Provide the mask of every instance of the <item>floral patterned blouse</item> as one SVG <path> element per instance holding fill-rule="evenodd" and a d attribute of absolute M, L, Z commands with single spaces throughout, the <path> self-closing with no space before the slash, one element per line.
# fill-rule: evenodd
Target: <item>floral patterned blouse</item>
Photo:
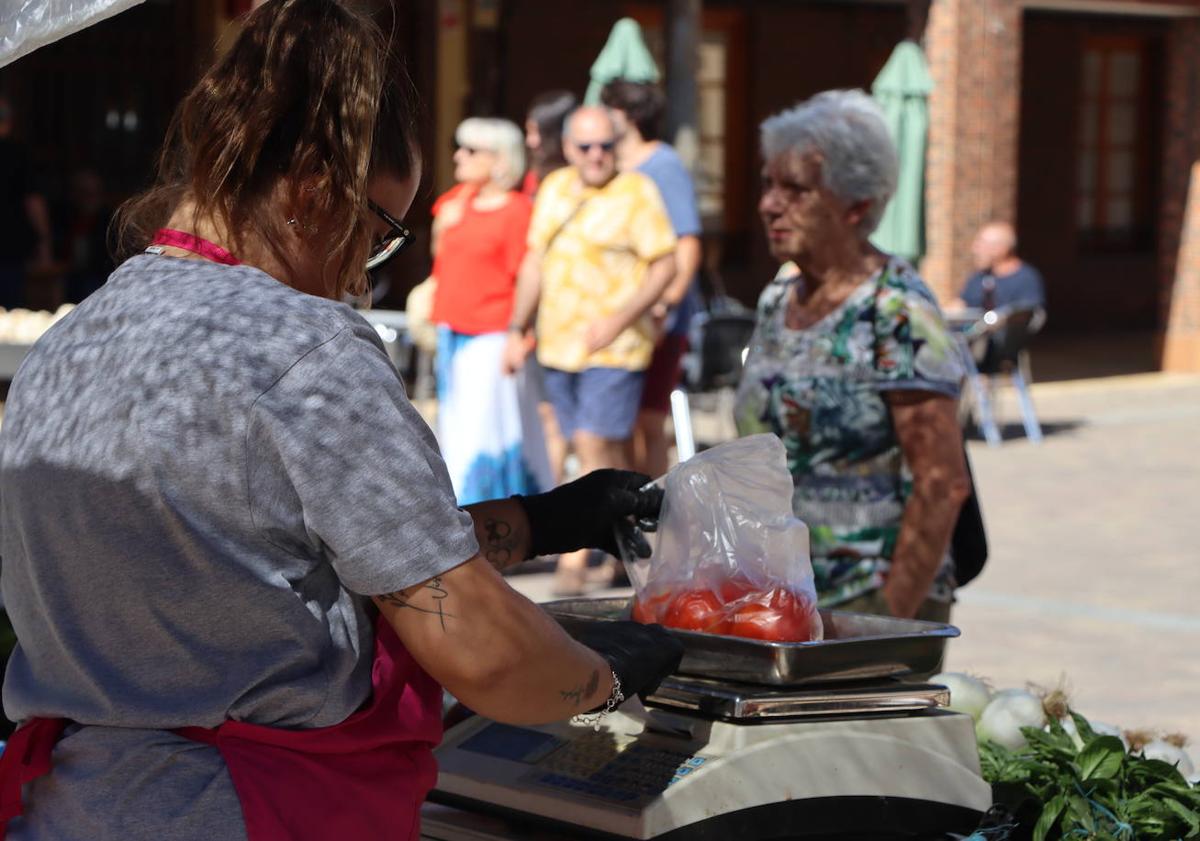
<path fill-rule="evenodd" d="M 881 587 L 892 558 L 911 481 L 883 394 L 890 390 L 916 390 L 957 397 L 964 371 L 957 343 L 946 327 L 934 297 L 910 265 L 893 256 L 879 272 L 852 292 L 841 306 L 808 328 L 794 330 L 784 324 L 790 287 L 804 283 L 793 267 L 785 267 L 760 296 L 756 328 L 737 395 L 735 418 L 740 435 L 771 431 L 783 439 L 794 484 L 793 511 L 810 527 L 813 563 L 821 606 L 842 604 Z M 953 587 L 953 567 L 948 555 L 942 562 L 931 596 L 949 600 Z"/>

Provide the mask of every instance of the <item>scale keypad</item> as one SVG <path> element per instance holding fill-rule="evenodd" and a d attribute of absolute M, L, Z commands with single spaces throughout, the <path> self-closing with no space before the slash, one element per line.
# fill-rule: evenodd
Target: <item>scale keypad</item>
<path fill-rule="evenodd" d="M 615 745 L 609 736 L 603 739 L 581 738 L 564 746 L 538 763 L 533 781 L 545 786 L 620 803 L 630 803 L 639 799 L 656 797 L 672 785 L 690 777 L 707 762 L 709 758 L 684 752 L 672 751 L 635 743 L 622 746 Z"/>

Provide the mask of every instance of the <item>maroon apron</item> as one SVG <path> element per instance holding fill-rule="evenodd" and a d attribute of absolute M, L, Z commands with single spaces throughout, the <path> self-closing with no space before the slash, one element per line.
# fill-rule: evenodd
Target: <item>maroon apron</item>
<path fill-rule="evenodd" d="M 438 776 L 432 749 L 441 739 L 441 688 L 413 659 L 383 617 L 376 622 L 376 646 L 372 677 L 373 694 L 369 704 L 336 726 L 296 731 L 231 721 L 212 729 L 189 727 L 175 731 L 186 738 L 216 746 L 227 765 L 240 802 L 249 841 L 324 841 L 337 838 L 386 841 L 415 841 L 419 834 L 419 809 Z M 50 771 L 52 749 L 67 723 L 60 719 L 30 719 L 14 733 L 0 762 L 0 838 L 10 819 L 22 813 L 21 786 Z"/>

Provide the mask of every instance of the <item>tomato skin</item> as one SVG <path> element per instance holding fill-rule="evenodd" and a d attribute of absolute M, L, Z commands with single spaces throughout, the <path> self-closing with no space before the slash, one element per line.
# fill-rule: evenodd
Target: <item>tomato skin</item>
<path fill-rule="evenodd" d="M 670 594 L 663 593 L 645 600 L 635 597 L 632 607 L 632 619 L 643 624 L 652 624 L 661 622 L 660 616 L 664 610 L 670 598 Z"/>
<path fill-rule="evenodd" d="M 727 605 L 753 593 L 754 585 L 747 579 L 736 576 L 720 582 L 718 593 L 722 603 Z"/>
<path fill-rule="evenodd" d="M 805 642 L 811 639 L 811 614 L 806 602 L 785 589 L 777 588 L 764 595 L 763 599 L 739 605 L 731 620 L 729 634 L 740 637 L 782 642 Z"/>
<path fill-rule="evenodd" d="M 670 605 L 663 620 L 664 625 L 680 629 L 720 634 L 727 633 L 728 622 L 718 596 L 713 592 L 706 590 L 681 592 Z"/>
<path fill-rule="evenodd" d="M 729 634 L 738 637 L 774 641 L 778 641 L 776 626 L 778 622 L 778 614 L 766 605 L 756 602 L 750 602 L 739 607 L 731 618 Z"/>
<path fill-rule="evenodd" d="M 812 607 L 809 600 L 782 587 L 761 591 L 745 578 L 735 577 L 722 581 L 715 592 L 708 589 L 687 590 L 660 594 L 645 600 L 635 599 L 632 608 L 632 619 L 644 623 L 658 623 L 677 629 L 777 642 L 805 642 L 811 639 Z"/>

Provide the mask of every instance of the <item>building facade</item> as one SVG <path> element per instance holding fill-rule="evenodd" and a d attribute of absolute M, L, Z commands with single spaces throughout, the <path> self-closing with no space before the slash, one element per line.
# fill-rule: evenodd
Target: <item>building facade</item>
<path fill-rule="evenodd" d="M 531 97 L 550 87 L 584 90 L 588 68 L 616 18 L 627 14 L 641 21 L 653 52 L 666 55 L 665 33 L 681 7 L 700 7 L 697 71 L 699 145 L 696 170 L 707 227 L 707 262 L 733 294 L 750 304 L 773 271 L 756 219 L 757 124 L 770 113 L 821 90 L 837 87 L 868 87 L 899 40 L 914 36 L 924 45 L 935 81 L 927 162 L 926 213 L 927 251 L 920 270 L 943 301 L 954 297 L 970 272 L 969 244 L 977 228 L 991 219 L 1011 220 L 1017 228 L 1021 253 L 1047 277 L 1048 334 L 1137 337 L 1152 364 L 1167 370 L 1200 371 L 1200 186 L 1191 182 L 1200 151 L 1200 2 L 1193 0 L 783 0 L 619 2 L 615 0 L 439 0 L 466 29 L 463 108 L 445 122 L 467 113 L 496 113 L 518 120 Z M 472 9 L 485 8 L 486 26 L 472 29 Z M 480 46 L 483 62 L 473 60 L 471 45 Z"/>
<path fill-rule="evenodd" d="M 424 142 L 428 182 L 408 220 L 418 234 L 428 228 L 429 203 L 450 182 L 453 129 L 465 115 L 502 115 L 521 123 L 528 102 L 540 91 L 558 87 L 584 92 L 590 66 L 618 17 L 630 15 L 642 23 L 648 42 L 666 70 L 682 66 L 693 76 L 696 172 L 706 229 L 706 267 L 728 292 L 750 305 L 774 270 L 757 221 L 757 126 L 765 116 L 823 89 L 869 86 L 898 42 L 908 36 L 923 43 L 934 80 L 926 177 L 926 254 L 920 269 L 941 299 L 953 298 L 969 273 L 969 242 L 980 225 L 995 218 L 1014 222 L 1021 253 L 1046 275 L 1050 335 L 1138 335 L 1157 368 L 1200 372 L 1200 0 L 567 0 L 373 0 L 426 100 Z M 151 1 L 0 70 L 0 88 L 7 90 L 50 189 L 76 167 L 100 168 L 115 200 L 145 184 L 171 111 L 198 71 L 236 30 L 236 17 L 256 0 Z M 426 275 L 428 257 L 415 249 L 396 264 L 386 305 L 402 307 L 404 292 Z M 666 61 L 682 18 L 696 30 L 694 62 Z"/>

